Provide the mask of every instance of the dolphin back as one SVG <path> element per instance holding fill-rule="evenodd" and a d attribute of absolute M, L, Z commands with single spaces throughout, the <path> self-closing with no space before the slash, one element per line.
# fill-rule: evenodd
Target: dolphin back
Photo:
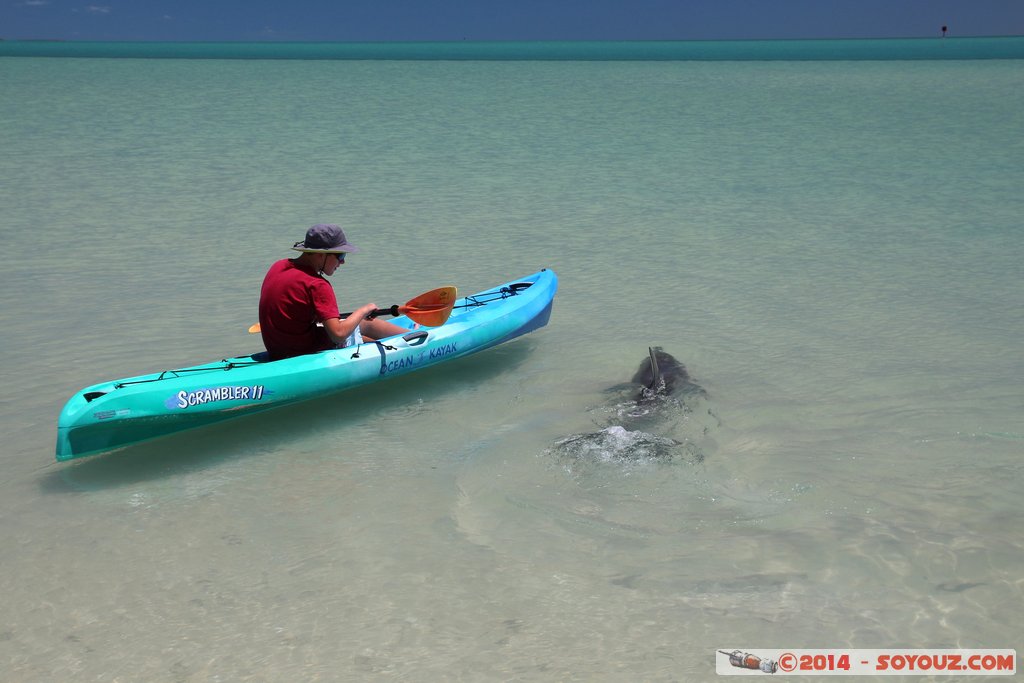
<path fill-rule="evenodd" d="M 660 347 L 649 347 L 649 356 L 643 360 L 633 378 L 632 382 L 640 385 L 652 392 L 670 394 L 676 389 L 690 383 L 690 377 L 684 365 Z"/>

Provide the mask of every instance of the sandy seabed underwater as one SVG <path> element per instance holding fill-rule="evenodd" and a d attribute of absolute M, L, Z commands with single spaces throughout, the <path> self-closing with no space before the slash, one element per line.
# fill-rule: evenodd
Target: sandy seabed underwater
<path fill-rule="evenodd" d="M 420 680 L 713 680 L 716 650 L 767 648 L 1017 648 L 1020 638 L 1024 547 L 1020 535 L 1024 399 L 1023 199 L 1024 63 L 1018 60 L 825 62 L 456 62 L 76 59 L 0 58 L 0 235 L 4 323 L 0 582 L 6 617 L 0 629 L 0 678 L 13 681 Z M 342 306 L 397 303 L 446 283 L 467 294 L 548 266 L 561 277 L 550 325 L 501 348 L 379 385 L 106 455 L 58 465 L 52 460 L 56 418 L 66 398 L 90 383 L 260 350 L 250 335 L 262 275 L 313 222 L 340 222 L 363 250 L 332 279 Z M 622 389 L 653 344 L 674 355 L 703 390 L 640 419 L 623 408 Z M 566 438 L 603 433 L 591 446 L 566 449 Z"/>

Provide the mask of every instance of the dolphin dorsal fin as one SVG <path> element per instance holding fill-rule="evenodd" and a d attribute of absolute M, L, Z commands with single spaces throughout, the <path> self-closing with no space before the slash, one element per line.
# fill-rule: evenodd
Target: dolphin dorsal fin
<path fill-rule="evenodd" d="M 656 355 L 655 347 L 649 347 L 649 352 L 651 363 L 652 382 L 649 388 L 656 393 L 661 391 L 663 386 L 661 374 Z"/>

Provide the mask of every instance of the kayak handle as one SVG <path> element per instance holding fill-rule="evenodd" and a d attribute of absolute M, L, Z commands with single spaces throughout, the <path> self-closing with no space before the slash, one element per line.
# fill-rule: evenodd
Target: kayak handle
<path fill-rule="evenodd" d="M 421 330 L 417 330 L 403 335 L 404 340 L 411 345 L 421 343 L 428 337 L 428 332 Z"/>

